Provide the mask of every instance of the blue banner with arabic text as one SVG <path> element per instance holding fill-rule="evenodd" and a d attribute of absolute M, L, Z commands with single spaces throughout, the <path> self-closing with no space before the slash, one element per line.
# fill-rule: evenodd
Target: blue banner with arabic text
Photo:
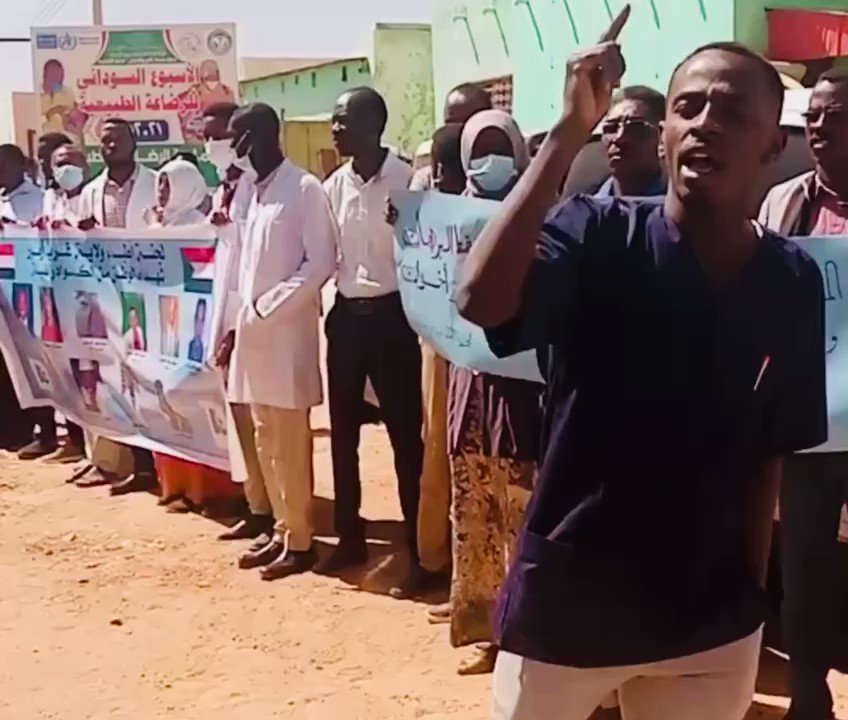
<path fill-rule="evenodd" d="M 404 308 L 410 323 L 417 333 L 441 355 L 453 363 L 483 372 L 537 381 L 541 380 L 535 353 L 523 353 L 507 359 L 498 359 L 491 352 L 482 330 L 458 316 L 454 300 L 457 279 L 465 259 L 476 237 L 498 208 L 497 202 L 432 193 L 401 192 L 391 196 L 399 215 L 395 228 L 397 273 Z M 815 451 L 848 451 L 848 237 L 806 237 L 795 239 L 815 260 L 822 274 L 825 288 L 828 408 L 830 421 L 829 441 Z"/>
<path fill-rule="evenodd" d="M 149 230 L 142 233 L 112 230 L 44 232 L 7 225 L 0 239 L 0 344 L 22 406 L 50 405 L 98 435 L 227 470 L 227 424 L 221 378 L 206 362 L 213 337 L 213 285 L 216 236 L 210 226 Z"/>

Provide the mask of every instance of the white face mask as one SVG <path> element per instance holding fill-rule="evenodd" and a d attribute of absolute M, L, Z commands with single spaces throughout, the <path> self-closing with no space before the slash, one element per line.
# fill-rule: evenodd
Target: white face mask
<path fill-rule="evenodd" d="M 244 172 L 254 173 L 256 172 L 250 157 L 250 149 L 243 156 L 235 158 L 232 164 L 232 166 Z"/>
<path fill-rule="evenodd" d="M 231 139 L 221 139 L 219 140 L 208 140 L 205 144 L 205 149 L 207 157 L 210 163 L 214 165 L 221 180 L 225 179 L 226 172 L 230 167 L 234 165 L 236 158 L 235 152 L 231 146 Z"/>
<path fill-rule="evenodd" d="M 84 174 L 83 169 L 75 165 L 68 164 L 54 168 L 53 177 L 60 188 L 67 192 L 77 189 L 84 181 Z"/>
<path fill-rule="evenodd" d="M 467 175 L 483 192 L 496 193 L 502 191 L 513 179 L 516 174 L 514 158 L 500 155 L 490 155 L 470 161 Z"/>

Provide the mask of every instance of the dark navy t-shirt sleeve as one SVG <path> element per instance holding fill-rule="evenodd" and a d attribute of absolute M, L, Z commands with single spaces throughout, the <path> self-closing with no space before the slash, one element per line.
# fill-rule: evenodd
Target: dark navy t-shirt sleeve
<path fill-rule="evenodd" d="M 585 246 L 597 232 L 599 213 L 597 202 L 587 196 L 578 195 L 551 210 L 544 224 L 536 249 L 536 256 L 525 283 L 521 307 L 515 318 L 501 326 L 486 330 L 486 337 L 493 352 L 500 358 L 551 344 L 568 317 L 575 291 L 579 262 Z"/>
<path fill-rule="evenodd" d="M 825 326 L 825 306 L 823 284 L 819 269 L 813 260 L 799 251 L 802 256 L 797 301 L 794 306 L 798 313 L 793 324 L 794 333 L 785 346 L 790 352 L 781 388 L 773 403 L 767 451 L 775 456 L 813 448 L 827 441 L 828 433 L 825 360 L 826 355 Z"/>

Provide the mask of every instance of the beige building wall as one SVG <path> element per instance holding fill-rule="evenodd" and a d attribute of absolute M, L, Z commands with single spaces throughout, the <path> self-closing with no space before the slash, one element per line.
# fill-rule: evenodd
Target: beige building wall
<path fill-rule="evenodd" d="M 37 98 L 34 92 L 12 92 L 12 105 L 14 141 L 27 155 L 34 158 L 38 132 L 36 127 L 38 115 Z"/>

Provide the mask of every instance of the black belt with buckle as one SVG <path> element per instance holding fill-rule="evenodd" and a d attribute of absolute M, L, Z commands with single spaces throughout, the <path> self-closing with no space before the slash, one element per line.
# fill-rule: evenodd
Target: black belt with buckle
<path fill-rule="evenodd" d="M 402 304 L 399 292 L 393 292 L 388 294 L 374 297 L 349 298 L 339 293 L 337 295 L 337 302 L 346 310 L 358 315 L 368 315 L 397 308 L 402 311 Z"/>

